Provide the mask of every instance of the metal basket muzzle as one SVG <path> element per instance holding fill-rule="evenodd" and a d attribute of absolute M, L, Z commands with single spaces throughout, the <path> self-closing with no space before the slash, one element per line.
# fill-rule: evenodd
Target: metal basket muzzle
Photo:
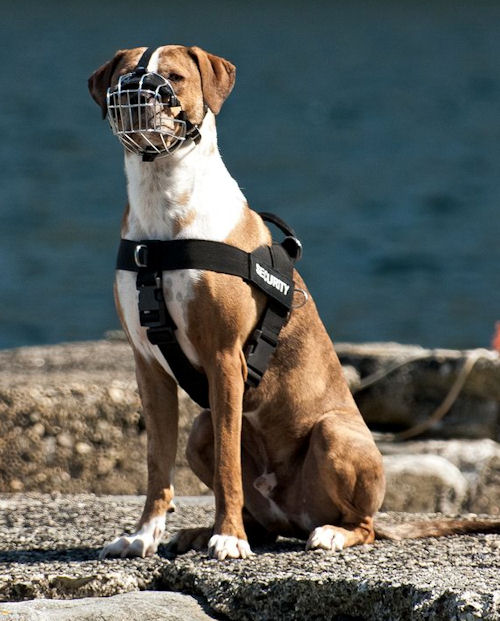
<path fill-rule="evenodd" d="M 183 116 L 180 104 L 169 81 L 159 74 L 152 72 L 139 74 L 134 72 L 121 76 L 117 84 L 107 90 L 107 115 L 112 131 L 128 151 L 141 155 L 147 160 L 172 154 L 186 139 L 186 122 Z"/>

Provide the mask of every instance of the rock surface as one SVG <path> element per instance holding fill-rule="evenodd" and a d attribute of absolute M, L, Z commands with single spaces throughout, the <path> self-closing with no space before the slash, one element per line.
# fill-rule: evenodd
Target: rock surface
<path fill-rule="evenodd" d="M 403 443 L 384 441 L 383 437 L 376 435 L 378 447 L 383 454 L 387 480 L 387 491 L 383 506 L 383 510 L 466 512 L 500 514 L 500 444 L 488 439 L 478 440 L 428 440 L 407 442 Z"/>
<path fill-rule="evenodd" d="M 146 436 L 135 379 L 132 351 L 125 341 L 116 340 L 37 347 L 0 351 L 0 491 L 85 492 L 120 494 L 144 493 L 146 481 Z M 194 475 L 187 464 L 184 454 L 188 431 L 199 408 L 180 390 L 180 427 L 175 489 L 182 494 L 201 494 L 209 491 Z"/>
<path fill-rule="evenodd" d="M 316 619 L 401 620 L 498 619 L 500 615 L 500 535 L 455 536 L 446 538 L 395 542 L 382 541 L 332 554 L 325 551 L 304 552 L 304 543 L 293 539 L 280 539 L 274 546 L 255 548 L 256 555 L 246 560 L 219 562 L 208 559 L 205 554 L 192 552 L 176 558 L 171 557 L 163 544 L 158 555 L 146 559 L 97 561 L 98 552 L 103 543 L 122 531 L 132 529 L 142 507 L 143 498 L 16 494 L 0 496 L 0 600 L 7 601 L 41 598 L 76 599 L 141 591 L 176 590 L 196 596 L 207 606 L 204 613 L 234 620 Z M 180 498 L 177 512 L 169 516 L 167 529 L 169 536 L 179 528 L 210 524 L 214 513 L 210 498 L 197 502 Z M 142 618 L 139 611 L 162 605 L 162 596 L 101 600 L 92 604 L 103 619 L 126 602 L 130 605 L 130 619 Z M 24 604 L 23 614 L 49 605 L 44 601 Z M 408 520 L 408 514 L 387 514 L 379 519 Z M 18 610 L 0 603 L 0 612 Z M 51 612 L 48 619 L 67 619 Z M 191 600 L 187 605 L 202 613 Z M 64 610 L 64 604 L 57 604 L 58 613 Z"/>
<path fill-rule="evenodd" d="M 76 618 L 80 621 L 115 621 L 119 620 L 136 621 L 204 621 L 215 618 L 211 615 L 206 613 L 194 597 L 173 592 L 144 591 L 140 592 L 131 592 L 106 598 L 85 598 L 73 600 L 54 600 L 44 598 L 25 602 L 6 603 L 0 604 L 0 615 L 4 616 L 10 621 L 37 621 L 48 619 L 55 621 L 72 621 Z"/>
<path fill-rule="evenodd" d="M 437 455 L 423 455 L 398 455 L 384 456 L 384 463 L 387 485 L 383 509 L 390 508 L 397 511 L 459 512 L 463 505 L 467 494 L 467 482 L 457 467 L 444 458 Z"/>
<path fill-rule="evenodd" d="M 11 492 L 32 491 L 72 493 L 91 492 L 102 494 L 136 494 L 145 492 L 146 472 L 146 437 L 136 385 L 131 350 L 123 340 L 104 341 L 0 351 L 0 491 Z M 385 510 L 439 511 L 500 513 L 500 445 L 491 438 L 438 440 L 432 439 L 403 442 L 387 441 L 387 435 L 377 433 L 376 439 L 386 459 L 388 492 L 384 505 Z M 363 413 L 373 427 L 396 429 L 419 420 L 439 403 L 456 374 L 454 370 L 463 363 L 463 352 L 436 352 L 393 344 L 367 345 L 339 344 L 337 349 L 346 366 L 346 374 L 353 389 L 375 373 L 381 378 L 374 386 L 356 393 Z M 496 354 L 487 351 L 476 363 L 464 387 L 464 399 L 482 398 L 496 417 L 500 373 Z M 196 495 L 209 492 L 189 469 L 184 453 L 188 432 L 199 409 L 185 394 L 181 393 L 179 446 L 175 481 L 177 493 Z M 476 436 L 480 427 L 496 425 L 496 418 L 482 419 L 473 409 L 467 419 Z M 440 425 L 450 433 L 456 429 L 452 410 Z M 402 402 L 406 409 L 397 409 Z M 397 365 L 398 369 L 384 375 Z"/>
<path fill-rule="evenodd" d="M 427 420 L 431 413 L 441 404 L 461 373 L 466 363 L 474 362 L 447 415 L 429 430 L 428 436 L 444 438 L 489 438 L 500 442 L 500 356 L 498 352 L 484 349 L 463 351 L 438 349 L 430 350 L 419 347 L 388 343 L 355 344 L 337 343 L 336 349 L 342 364 L 355 370 L 358 377 L 351 384 L 356 400 L 365 419 L 372 429 L 384 431 L 401 431 Z"/>

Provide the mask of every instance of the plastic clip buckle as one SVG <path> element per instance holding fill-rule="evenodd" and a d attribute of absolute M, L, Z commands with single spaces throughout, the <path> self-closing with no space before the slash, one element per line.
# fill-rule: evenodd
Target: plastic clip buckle
<path fill-rule="evenodd" d="M 255 330 L 249 345 L 246 358 L 247 366 L 247 378 L 246 383 L 253 387 L 258 386 L 268 366 L 269 359 L 276 349 L 278 342 L 277 337 L 272 333 L 259 328 Z"/>
<path fill-rule="evenodd" d="M 141 286 L 139 289 L 139 314 L 141 327 L 156 328 L 165 326 L 167 322 L 165 305 L 162 291 L 159 287 L 153 286 Z"/>
<path fill-rule="evenodd" d="M 163 345 L 177 343 L 173 327 L 167 326 L 163 326 L 161 327 L 153 327 L 148 329 L 147 332 L 148 339 L 152 345 Z"/>

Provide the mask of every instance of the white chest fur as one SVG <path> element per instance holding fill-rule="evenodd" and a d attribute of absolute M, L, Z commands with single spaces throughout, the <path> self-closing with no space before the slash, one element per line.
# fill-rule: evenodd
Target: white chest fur
<path fill-rule="evenodd" d="M 235 181 L 229 174 L 218 152 L 214 117 L 209 111 L 201 128 L 202 139 L 196 147 L 192 142 L 170 156 L 150 162 L 142 162 L 139 156 L 126 153 L 125 160 L 130 211 L 121 235 L 127 239 L 138 241 L 146 239 L 168 240 L 193 238 L 223 241 L 230 233 L 242 216 L 245 200 Z M 177 270 L 163 273 L 164 296 L 169 311 L 178 328 L 176 334 L 180 345 L 192 363 L 198 364 L 198 355 L 188 337 L 187 308 L 195 293 L 194 286 L 202 273 L 197 270 Z M 135 282 L 137 274 L 118 270 L 116 280 L 118 297 L 125 324 L 134 345 L 145 358 L 155 357 L 170 374 L 171 372 L 158 348 L 147 341 L 146 330 L 139 325 L 137 292 Z"/>

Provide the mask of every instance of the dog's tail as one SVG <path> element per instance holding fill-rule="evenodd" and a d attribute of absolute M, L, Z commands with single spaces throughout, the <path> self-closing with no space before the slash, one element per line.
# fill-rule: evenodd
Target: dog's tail
<path fill-rule="evenodd" d="M 450 518 L 423 520 L 395 523 L 386 518 L 380 519 L 375 518 L 374 530 L 376 539 L 383 539 L 396 541 L 406 539 L 437 537 L 460 534 L 484 533 L 482 534 L 500 533 L 500 519 L 465 518 L 457 519 Z"/>

